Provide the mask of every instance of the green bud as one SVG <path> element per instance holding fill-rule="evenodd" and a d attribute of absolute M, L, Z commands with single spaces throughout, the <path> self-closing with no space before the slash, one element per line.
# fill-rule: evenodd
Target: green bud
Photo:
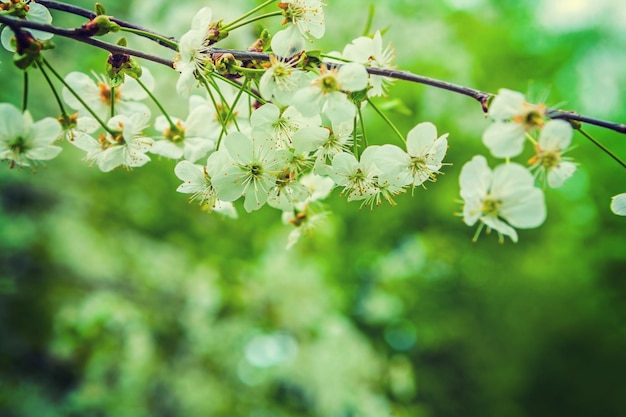
<path fill-rule="evenodd" d="M 97 16 L 104 15 L 107 13 L 103 4 L 97 2 L 95 5 L 95 12 Z"/>

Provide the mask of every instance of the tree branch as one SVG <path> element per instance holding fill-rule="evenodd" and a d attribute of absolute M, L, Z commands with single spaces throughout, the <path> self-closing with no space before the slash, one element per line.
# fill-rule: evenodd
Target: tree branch
<path fill-rule="evenodd" d="M 91 20 L 96 17 L 95 12 L 89 10 L 78 6 L 72 5 L 51 0 L 37 0 L 38 3 L 48 8 L 74 14 Z M 175 48 L 171 45 L 151 37 L 147 34 L 151 34 L 174 41 L 175 41 L 175 38 L 160 34 L 154 31 L 126 21 L 110 16 L 111 21 L 120 25 L 120 26 L 148 33 L 146 34 L 138 34 L 156 42 L 160 45 L 170 49 L 175 50 Z"/>
<path fill-rule="evenodd" d="M 98 40 L 82 34 L 75 29 L 66 29 L 53 26 L 9 17 L 0 15 L 0 23 L 4 23 L 15 31 L 24 28 L 35 29 L 73 39 L 108 51 L 112 53 L 132 55 L 173 68 L 173 61 L 140 51 Z M 479 102 L 484 112 L 488 112 L 488 101 L 494 94 L 479 90 L 424 76 L 401 70 L 366 67 L 369 74 L 403 80 L 430 86 L 470 97 Z M 626 124 L 618 123 L 594 118 L 578 114 L 572 111 L 548 109 L 546 115 L 550 118 L 590 124 L 611 130 L 626 135 Z M 264 53 L 217 48 L 213 48 L 212 53 L 230 53 L 237 59 L 244 61 L 269 61 L 270 55 Z M 41 4 L 87 17 L 96 15 L 85 9 L 49 0 L 39 0 Z M 156 33 L 120 20 L 116 18 L 115 22 L 122 25 L 155 34 Z M 165 38 L 174 39 L 169 37 L 163 36 Z"/>
<path fill-rule="evenodd" d="M 0 23 L 6 24 L 14 31 L 24 28 L 30 29 L 34 29 L 54 34 L 94 46 L 108 51 L 115 54 L 127 54 L 141 58 L 173 68 L 173 61 L 140 51 L 98 40 L 88 36 L 83 35 L 75 29 L 66 29 L 57 27 L 50 25 L 18 19 L 11 18 L 6 16 L 0 15 Z"/>

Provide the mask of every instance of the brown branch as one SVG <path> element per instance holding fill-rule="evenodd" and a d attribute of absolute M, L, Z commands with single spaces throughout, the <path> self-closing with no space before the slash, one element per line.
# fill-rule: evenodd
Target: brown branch
<path fill-rule="evenodd" d="M 4 23 L 15 31 L 24 28 L 35 29 L 73 39 L 108 51 L 112 53 L 127 54 L 141 58 L 173 68 L 173 61 L 132 49 L 105 42 L 86 36 L 75 29 L 64 29 L 50 25 L 22 20 L 0 15 L 0 23 Z M 470 97 L 479 102 L 484 112 L 488 112 L 488 101 L 494 94 L 479 90 L 424 76 L 401 70 L 366 67 L 369 74 L 381 76 L 427 85 Z M 571 111 L 547 109 L 547 117 L 585 123 L 612 130 L 619 133 L 626 134 L 626 125 L 581 115 Z M 230 53 L 237 59 L 244 61 L 269 61 L 270 55 L 264 53 L 217 48 L 212 48 L 213 53 Z M 69 11 L 79 13 L 92 13 L 83 9 L 48 0 L 40 0 L 41 4 L 54 5 L 60 9 Z M 117 23 L 121 22 L 128 27 L 138 28 L 138 30 L 147 31 L 135 25 L 131 26 L 128 22 L 116 21 Z M 338 66 L 342 64 L 332 64 Z"/>
<path fill-rule="evenodd" d="M 48 8 L 72 14 L 90 19 L 94 19 L 96 16 L 95 12 L 89 10 L 81 7 L 64 3 L 51 0 L 37 0 L 38 3 Z M 126 21 L 110 16 L 110 20 L 120 26 L 145 32 L 147 34 L 137 34 L 147 38 L 156 42 L 160 45 L 170 49 L 176 49 L 171 45 L 163 42 L 157 39 L 150 37 L 149 34 L 175 41 L 175 38 L 160 34 L 154 31 Z"/>
<path fill-rule="evenodd" d="M 173 68 L 173 61 L 140 51 L 98 40 L 88 36 L 85 36 L 80 32 L 75 29 L 66 29 L 57 27 L 50 25 L 18 19 L 16 19 L 0 15 L 0 22 L 10 27 L 14 32 L 24 28 L 29 29 L 34 29 L 54 34 L 88 44 L 110 52 L 116 54 L 127 54 L 141 58 Z"/>

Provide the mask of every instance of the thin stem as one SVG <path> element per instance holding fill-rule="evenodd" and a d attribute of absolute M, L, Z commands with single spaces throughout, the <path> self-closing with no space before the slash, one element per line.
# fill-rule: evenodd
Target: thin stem
<path fill-rule="evenodd" d="M 362 112 L 361 108 L 357 105 L 357 109 L 360 126 L 362 134 L 364 148 L 368 147 L 368 143 L 365 128 L 365 124 L 362 116 Z"/>
<path fill-rule="evenodd" d="M 111 96 L 110 104 L 111 102 L 110 109 L 110 116 L 111 118 L 115 116 L 115 100 L 116 88 L 115 86 L 111 86 L 110 89 L 110 98 Z"/>
<path fill-rule="evenodd" d="M 29 87 L 28 71 L 24 70 L 23 73 L 23 87 L 22 108 L 22 112 L 26 111 L 27 110 L 28 100 L 28 85 Z"/>
<path fill-rule="evenodd" d="M 67 113 L 65 109 L 61 99 L 49 76 L 46 71 L 44 66 L 40 64 L 42 63 L 37 62 L 36 64 L 39 69 L 46 80 L 57 102 L 60 109 L 61 114 L 63 118 L 67 118 Z"/>
<path fill-rule="evenodd" d="M 375 12 L 375 8 L 374 4 L 370 4 L 368 10 L 368 14 L 366 22 L 364 29 L 362 33 L 362 36 L 367 36 L 369 33 L 371 29 L 372 24 Z"/>
<path fill-rule="evenodd" d="M 205 87 L 209 96 L 210 100 L 211 100 L 215 110 L 217 119 L 221 126 L 223 132 L 227 132 L 227 127 L 225 122 L 222 118 L 221 112 L 220 111 L 219 106 L 210 88 L 209 83 L 207 79 L 202 79 L 202 83 Z M 220 141 L 218 140 L 216 147 L 216 151 L 219 150 Z"/>
<path fill-rule="evenodd" d="M 45 65 L 55 76 L 81 104 L 91 115 L 102 127 L 106 131 L 112 135 L 116 134 L 102 121 L 102 120 L 87 104 L 76 92 L 60 75 L 51 65 L 46 59 L 42 57 L 43 61 Z"/>
<path fill-rule="evenodd" d="M 525 132 L 525 135 L 526 139 L 530 141 L 533 145 L 537 145 L 537 141 L 527 132 Z"/>
<path fill-rule="evenodd" d="M 583 130 L 582 128 L 578 128 L 577 130 L 593 143 L 595 145 L 604 152 L 608 155 L 624 168 L 626 168 L 626 163 L 620 159 L 620 158 L 607 148 L 601 143 L 594 138 Z"/>
<path fill-rule="evenodd" d="M 379 115 L 391 128 L 404 144 L 406 144 L 406 139 L 389 118 L 368 98 L 367 101 L 371 106 Z"/>
<path fill-rule="evenodd" d="M 260 95 L 260 93 L 251 87 L 250 89 L 245 91 L 248 95 L 256 100 L 261 104 L 265 104 L 267 102 Z M 241 84 L 236 81 L 232 80 L 229 78 L 221 75 L 217 73 L 213 73 L 213 77 L 214 76 L 236 88 L 241 88 Z"/>
<path fill-rule="evenodd" d="M 142 89 L 143 89 L 165 117 L 172 130 L 176 130 L 176 125 L 172 120 L 167 112 L 162 105 L 147 87 L 139 78 L 135 78 L 135 79 Z"/>
<path fill-rule="evenodd" d="M 170 49 L 177 50 L 176 41 L 174 38 L 163 35 L 156 32 L 123 20 L 113 17 L 109 18 L 114 22 L 125 28 L 135 29 L 143 33 L 137 33 L 138 35 L 149 39 L 155 41 L 161 45 Z M 37 2 L 50 9 L 58 10 L 90 19 L 90 20 L 96 17 L 96 15 L 93 11 L 76 6 L 51 0 L 38 0 Z"/>
<path fill-rule="evenodd" d="M 120 30 L 131 33 L 150 39 L 157 41 L 160 45 L 167 46 L 171 49 L 178 50 L 178 44 L 177 42 L 158 34 L 150 32 L 143 30 L 127 27 L 122 26 Z"/>
<path fill-rule="evenodd" d="M 268 0 L 266 1 L 260 5 L 252 9 L 238 18 L 228 24 L 224 25 L 224 29 L 231 30 L 230 28 L 234 25 L 250 16 L 270 4 L 275 2 L 277 0 Z"/>
<path fill-rule="evenodd" d="M 228 120 L 232 118 L 233 122 L 238 130 L 240 130 L 236 119 L 233 115 L 233 114 L 238 103 L 244 91 L 249 83 L 249 79 L 247 77 L 242 84 L 233 102 L 230 106 L 229 111 L 226 117 L 226 121 L 228 122 Z"/>
<path fill-rule="evenodd" d="M 359 159 L 359 151 L 357 133 L 357 122 L 355 117 L 353 120 L 352 139 L 353 137 L 353 151 L 354 155 L 357 160 Z"/>
<path fill-rule="evenodd" d="M 282 15 L 282 11 L 274 11 L 276 12 L 272 12 L 257 16 L 242 22 L 241 23 L 229 26 L 222 28 L 225 30 L 232 31 L 239 28 L 254 22 L 267 18 Z"/>

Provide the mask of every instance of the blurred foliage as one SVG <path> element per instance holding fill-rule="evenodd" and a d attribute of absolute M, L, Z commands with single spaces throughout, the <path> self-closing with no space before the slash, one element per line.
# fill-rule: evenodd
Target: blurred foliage
<path fill-rule="evenodd" d="M 547 192 L 549 219 L 537 230 L 521 231 L 519 244 L 499 244 L 494 236 L 482 236 L 477 244 L 470 243 L 473 232 L 456 217 L 459 168 L 476 153 L 487 153 L 479 138 L 487 123 L 476 102 L 428 87 L 397 83 L 391 91 L 412 114 L 390 113 L 402 131 L 428 119 L 450 135 L 449 163 L 438 182 L 399 198 L 397 206 L 360 210 L 334 194 L 329 201 L 334 213 L 320 231 L 288 252 L 284 247 L 289 229 L 280 224 L 276 210 L 265 209 L 234 221 L 206 214 L 175 192 L 174 162 L 157 159 L 134 172 L 101 173 L 79 161 L 81 152 L 66 146 L 61 156 L 36 171 L 0 169 L 0 415 L 9 417 L 86 416 L 330 416 L 450 417 L 455 416 L 621 416 L 625 407 L 626 337 L 625 220 L 608 213 L 609 196 L 624 191 L 625 175 L 615 163 L 579 135 L 571 155 L 582 165 L 563 189 Z M 549 1 L 446 0 L 438 3 L 397 0 L 378 4 L 373 28 L 387 28 L 401 68 L 494 92 L 503 87 L 549 95 L 547 102 L 602 118 L 626 120 L 624 81 L 626 77 L 626 33 L 619 17 L 625 8 L 609 0 L 565 2 Z M 109 12 L 180 37 L 201 2 L 143 1 L 110 2 Z M 359 34 L 368 12 L 360 1 L 328 1 L 327 37 L 315 46 L 338 50 Z M 57 38 L 58 49 L 49 57 L 62 71 L 103 69 L 105 54 Z M 10 54 L 0 54 L 0 101 L 21 103 L 21 75 L 8 65 Z M 36 119 L 56 113 L 53 99 L 34 73 L 30 101 Z M 588 129 L 624 159 L 626 138 L 604 130 Z M 235 17 L 254 3 L 242 1 L 212 4 L 216 16 Z M 158 97 L 169 98 L 176 78 L 167 69 L 150 67 L 160 77 Z M 369 112 L 368 134 L 375 143 L 392 136 L 385 125 Z M 78 20 L 54 17 L 56 23 L 71 26 Z M 248 42 L 255 31 L 243 32 L 236 40 Z"/>

